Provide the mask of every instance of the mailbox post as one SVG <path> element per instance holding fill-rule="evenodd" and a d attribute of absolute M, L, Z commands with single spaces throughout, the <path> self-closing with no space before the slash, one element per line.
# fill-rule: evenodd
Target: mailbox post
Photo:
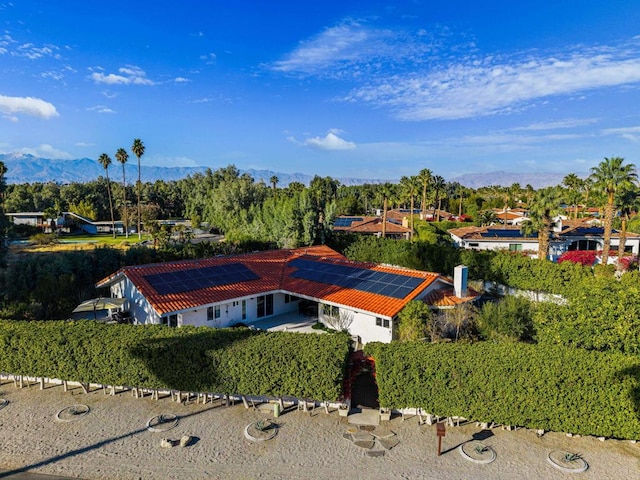
<path fill-rule="evenodd" d="M 437 455 L 440 456 L 441 454 L 441 445 L 442 439 L 445 435 L 446 434 L 445 423 L 441 422 L 440 422 L 436 424 L 436 432 L 438 439 L 438 444 Z"/>

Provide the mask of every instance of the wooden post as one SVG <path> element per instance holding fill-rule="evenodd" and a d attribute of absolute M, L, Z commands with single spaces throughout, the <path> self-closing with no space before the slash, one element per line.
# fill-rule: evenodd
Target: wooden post
<path fill-rule="evenodd" d="M 436 424 L 436 432 L 438 439 L 438 444 L 437 455 L 440 456 L 441 454 L 441 446 L 442 438 L 445 436 L 446 432 L 445 427 L 445 423 L 441 422 L 440 422 Z"/>

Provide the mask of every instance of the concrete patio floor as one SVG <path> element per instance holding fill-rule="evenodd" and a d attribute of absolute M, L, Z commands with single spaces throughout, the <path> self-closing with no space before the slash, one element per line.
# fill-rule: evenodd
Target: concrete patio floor
<path fill-rule="evenodd" d="M 249 326 L 257 329 L 269 331 L 283 331 L 303 333 L 324 333 L 323 330 L 310 328 L 319 320 L 316 316 L 303 316 L 297 312 L 288 313 L 245 323 Z"/>

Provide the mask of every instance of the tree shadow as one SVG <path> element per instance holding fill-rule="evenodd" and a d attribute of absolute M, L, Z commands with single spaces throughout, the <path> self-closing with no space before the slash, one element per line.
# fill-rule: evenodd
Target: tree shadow
<path fill-rule="evenodd" d="M 104 440 L 52 457 L 15 469 L 0 472 L 0 478 L 6 478 L 15 475 L 28 472 L 31 470 L 53 464 L 59 461 L 69 458 L 74 457 L 119 441 L 142 433 L 149 432 L 147 428 L 143 427 L 136 430 Z M 212 407 L 203 410 L 178 416 L 180 418 L 186 418 L 207 412 L 216 407 Z M 189 446 L 193 445 L 199 441 L 199 437 L 192 437 L 192 441 L 189 444 Z"/>
<path fill-rule="evenodd" d="M 448 449 L 441 452 L 441 456 L 457 449 L 461 446 L 472 441 L 484 441 L 494 436 L 493 432 L 488 429 L 484 429 L 479 432 L 474 433 L 470 440 L 466 440 Z"/>
<path fill-rule="evenodd" d="M 630 377 L 630 379 L 635 380 L 635 386 L 631 386 L 629 393 L 637 419 L 640 420 L 640 366 L 638 364 L 627 368 L 620 371 L 620 377 Z"/>

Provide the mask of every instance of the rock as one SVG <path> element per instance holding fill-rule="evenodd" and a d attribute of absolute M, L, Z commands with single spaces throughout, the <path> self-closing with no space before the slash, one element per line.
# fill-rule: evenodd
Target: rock
<path fill-rule="evenodd" d="M 385 451 L 381 450 L 370 450 L 366 452 L 367 455 L 373 457 L 380 457 L 385 455 Z"/>
<path fill-rule="evenodd" d="M 599 441 L 603 442 L 605 441 L 605 437 L 598 437 L 598 439 Z"/>
<path fill-rule="evenodd" d="M 181 438 L 179 442 L 180 447 L 184 447 L 188 446 L 191 442 L 193 437 L 186 435 L 182 437 Z"/>
<path fill-rule="evenodd" d="M 389 450 L 393 448 L 399 444 L 401 442 L 396 438 L 391 437 L 393 438 L 382 438 L 378 440 L 385 450 Z"/>
<path fill-rule="evenodd" d="M 175 444 L 175 442 L 173 440 L 169 439 L 162 439 L 160 443 L 160 446 L 164 448 L 170 448 L 174 446 Z"/>

